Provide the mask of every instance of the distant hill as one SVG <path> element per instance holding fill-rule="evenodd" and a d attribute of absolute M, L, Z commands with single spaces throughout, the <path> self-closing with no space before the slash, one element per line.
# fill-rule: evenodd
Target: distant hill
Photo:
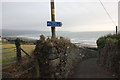
<path fill-rule="evenodd" d="M 12 30 L 2 29 L 2 36 L 4 37 L 13 36 L 17 36 L 27 34 L 48 34 L 50 32 L 46 31 L 40 31 L 28 30 Z"/>
<path fill-rule="evenodd" d="M 13 30 L 5 29 L 0 30 L 2 31 L 2 36 L 5 37 L 9 37 L 13 36 L 14 37 L 28 34 L 43 34 L 47 36 L 50 36 L 51 35 L 51 31 L 44 31 L 30 30 Z M 56 31 L 57 34 L 59 35 L 59 34 L 63 35 L 67 33 L 72 33 L 68 31 Z"/>

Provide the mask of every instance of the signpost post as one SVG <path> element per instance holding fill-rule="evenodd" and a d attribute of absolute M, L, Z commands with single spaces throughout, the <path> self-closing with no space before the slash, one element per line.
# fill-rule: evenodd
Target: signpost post
<path fill-rule="evenodd" d="M 118 34 L 120 34 L 120 0 L 118 3 Z"/>
<path fill-rule="evenodd" d="M 47 26 L 51 26 L 52 38 L 56 38 L 55 27 L 58 26 L 58 27 L 62 26 L 62 23 L 60 22 L 55 22 L 55 13 L 54 0 L 51 0 L 50 5 L 51 3 L 51 21 L 47 21 Z"/>
<path fill-rule="evenodd" d="M 51 0 L 51 21 L 55 21 L 55 10 L 54 7 L 55 9 L 54 4 L 54 0 Z M 52 26 L 51 29 L 52 34 L 52 38 L 55 38 L 56 36 L 55 30 L 55 26 Z"/>
<path fill-rule="evenodd" d="M 118 33 L 118 29 L 116 25 L 116 36 Z"/>

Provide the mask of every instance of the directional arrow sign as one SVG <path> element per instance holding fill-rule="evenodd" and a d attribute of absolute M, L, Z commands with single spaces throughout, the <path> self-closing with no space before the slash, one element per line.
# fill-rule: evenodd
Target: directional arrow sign
<path fill-rule="evenodd" d="M 63 25 L 61 24 L 63 23 L 59 22 L 47 21 L 47 26 L 48 26 L 57 27 L 55 26 L 61 27 Z"/>

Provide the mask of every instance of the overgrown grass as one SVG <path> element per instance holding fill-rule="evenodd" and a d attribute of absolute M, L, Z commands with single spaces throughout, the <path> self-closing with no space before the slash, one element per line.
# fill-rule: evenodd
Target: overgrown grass
<path fill-rule="evenodd" d="M 3 49 L 3 50 L 0 50 L 1 53 L 0 53 L 0 57 L 2 57 L 2 62 L 0 62 L 0 63 L 4 64 L 15 61 L 16 59 L 15 57 L 16 57 L 16 48 L 11 48 L 11 49 Z M 21 48 L 23 49 L 29 54 L 35 49 L 35 45 L 21 45 Z M 15 47 L 15 45 L 14 44 L 4 44 L 4 45 L 0 45 L 0 47 L 4 48 Z M 25 56 L 25 54 L 22 52 L 22 56 Z M 10 58 L 11 56 L 12 58 Z M 7 52 L 7 53 L 6 52 Z M 15 57 L 14 56 L 15 56 Z"/>

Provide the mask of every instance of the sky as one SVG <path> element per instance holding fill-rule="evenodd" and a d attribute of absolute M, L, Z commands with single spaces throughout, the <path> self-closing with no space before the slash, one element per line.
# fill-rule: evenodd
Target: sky
<path fill-rule="evenodd" d="M 99 1 L 100 0 L 55 0 L 55 11 L 56 21 L 62 22 L 62 27 L 56 27 L 56 30 L 59 31 L 71 31 L 75 32 L 84 31 L 102 31 L 115 30 L 115 26 L 110 19 L 101 5 Z M 51 19 L 50 4 L 50 0 L 2 0 L 2 3 L 0 3 L 0 10 L 2 10 L 0 14 L 0 18 L 3 17 L 0 20 L 0 24 L 2 24 L 2 29 L 6 29 L 21 30 L 32 30 L 49 31 L 51 27 L 47 27 L 47 21 L 50 21 Z M 116 25 L 118 25 L 118 1 L 120 0 L 101 0 L 103 3 L 105 7 L 111 16 Z"/>

